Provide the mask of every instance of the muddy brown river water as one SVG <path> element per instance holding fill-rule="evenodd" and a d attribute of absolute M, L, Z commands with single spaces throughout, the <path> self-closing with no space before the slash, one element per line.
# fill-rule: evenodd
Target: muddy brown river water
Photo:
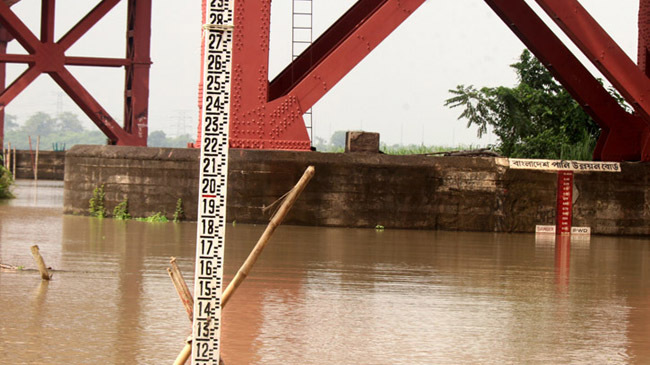
<path fill-rule="evenodd" d="M 222 353 L 228 364 L 650 364 L 650 239 L 594 236 L 590 241 L 578 240 L 556 247 L 552 240 L 536 240 L 534 235 L 391 230 L 325 228 L 285 226 L 280 227 L 250 276 L 225 308 Z M 172 364 L 192 327 L 165 270 L 170 256 L 176 256 L 188 282 L 193 274 L 195 223 L 149 223 L 62 215 L 62 182 L 19 181 L 16 200 L 0 203 L 0 263 L 35 268 L 28 247 L 38 243 L 47 264 L 55 269 L 52 282 L 42 282 L 36 271 L 0 271 L 0 364 Z M 239 224 L 227 226 L 226 281 L 232 277 L 265 227 Z"/>

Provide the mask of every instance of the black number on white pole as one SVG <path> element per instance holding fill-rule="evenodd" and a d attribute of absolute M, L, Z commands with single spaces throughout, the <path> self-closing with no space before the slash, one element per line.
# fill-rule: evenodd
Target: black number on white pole
<path fill-rule="evenodd" d="M 197 238 L 194 285 L 194 305 L 192 365 L 214 364 L 219 364 L 221 318 L 221 303 L 225 233 L 225 222 L 228 163 L 228 126 L 230 106 L 231 72 L 233 33 L 233 16 L 234 0 L 210 0 L 207 5 L 207 16 L 208 24 L 204 25 L 205 39 L 205 67 L 203 97 L 202 141 L 201 150 L 198 207 Z"/>

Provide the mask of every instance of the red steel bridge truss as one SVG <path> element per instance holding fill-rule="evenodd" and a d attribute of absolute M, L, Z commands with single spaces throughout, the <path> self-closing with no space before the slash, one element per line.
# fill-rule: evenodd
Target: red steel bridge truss
<path fill-rule="evenodd" d="M 4 108 L 41 74 L 48 74 L 102 131 L 112 143 L 120 145 L 146 146 L 148 132 L 147 128 L 150 60 L 151 8 L 152 0 L 128 0 L 126 39 L 126 56 L 118 58 L 92 57 L 77 57 L 68 55 L 67 50 L 121 1 L 119 0 L 103 0 L 57 41 L 54 39 L 55 19 L 55 0 L 42 0 L 40 35 L 35 35 L 9 7 L 19 0 L 0 0 L 0 72 L 0 144 L 3 140 L 4 122 Z M 123 126 L 119 125 L 72 74 L 66 67 L 67 65 L 97 67 L 121 67 L 125 68 L 124 111 Z M 6 63 L 20 63 L 29 65 L 27 70 L 6 87 Z M 7 54 L 7 43 L 14 39 L 19 42 L 28 54 Z"/>
<path fill-rule="evenodd" d="M 235 37 L 233 52 L 230 134 L 230 146 L 236 148 L 309 150 L 310 140 L 301 115 L 309 109 L 398 26 L 412 14 L 425 0 L 359 0 L 277 76 L 269 82 L 270 0 L 240 0 L 236 2 Z M 65 51 L 120 0 L 103 0 L 59 41 L 53 41 L 54 13 L 54 0 L 42 0 L 43 7 L 40 39 L 31 33 L 9 8 L 16 0 L 0 0 L 0 80 L 4 90 L 0 95 L 0 109 L 5 106 L 41 73 L 48 73 L 114 143 L 122 145 L 146 145 L 151 0 L 128 0 L 127 41 L 126 57 L 110 59 L 67 56 Z M 535 0 L 539 5 L 620 93 L 633 109 L 630 113 L 621 106 L 529 6 L 524 0 L 484 0 L 572 95 L 601 128 L 602 132 L 593 156 L 595 160 L 623 161 L 650 161 L 650 0 L 640 0 L 639 21 L 639 50 L 637 63 L 631 60 L 577 0 Z M 122 128 L 116 123 L 66 69 L 66 65 L 125 67 L 125 116 Z M 8 62 L 29 63 L 29 69 L 4 89 L 4 65 Z M 6 54 L 6 43 L 15 37 L 30 54 L 18 55 Z"/>

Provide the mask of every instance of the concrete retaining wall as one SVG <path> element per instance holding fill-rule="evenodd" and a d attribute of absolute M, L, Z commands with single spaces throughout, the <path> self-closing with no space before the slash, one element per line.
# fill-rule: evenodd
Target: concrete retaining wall
<path fill-rule="evenodd" d="M 38 179 L 49 180 L 64 180 L 65 152 L 63 151 L 58 152 L 50 151 L 39 151 L 38 162 Z M 21 179 L 34 179 L 34 171 L 32 163 L 32 155 L 34 155 L 34 162 L 35 160 L 35 152 L 31 153 L 29 152 L 31 151 L 19 150 L 16 153 L 16 178 Z M 11 154 L 13 160 L 13 150 Z"/>
<path fill-rule="evenodd" d="M 507 169 L 507 158 L 396 156 L 357 153 L 335 154 L 308 152 L 233 150 L 229 154 L 228 221 L 264 223 L 270 218 L 261 211 L 290 189 L 308 165 L 316 166 L 316 174 L 285 222 L 289 224 L 358 227 L 376 227 L 478 231 L 533 232 L 536 224 L 554 224 L 556 177 L 554 173 Z M 182 199 L 187 219 L 196 220 L 199 151 L 186 149 L 149 148 L 106 146 L 75 146 L 66 155 L 64 208 L 66 213 L 86 214 L 93 188 L 105 184 L 108 211 L 128 196 L 131 215 L 146 216 L 161 211 L 171 217 L 178 197 Z M 591 226 L 594 233 L 650 235 L 650 194 L 648 186 L 649 164 L 622 164 L 623 173 L 576 173 L 575 186 L 578 195 L 574 210 L 574 226 Z"/>

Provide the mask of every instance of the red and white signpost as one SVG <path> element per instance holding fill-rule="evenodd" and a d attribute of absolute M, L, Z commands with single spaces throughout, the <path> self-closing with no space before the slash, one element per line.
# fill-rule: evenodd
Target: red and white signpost
<path fill-rule="evenodd" d="M 621 171 L 620 164 L 615 162 L 597 162 L 575 161 L 545 160 L 523 159 L 509 159 L 509 167 L 512 169 L 526 169 L 552 171 L 557 171 L 556 219 L 555 226 L 541 225 L 536 226 L 536 233 L 541 234 L 550 233 L 562 236 L 585 235 L 590 235 L 591 231 L 590 227 L 572 227 L 573 191 L 574 173 L 578 172 L 610 172 L 617 173 Z"/>
<path fill-rule="evenodd" d="M 573 193 L 573 171 L 558 171 L 557 176 L 557 190 L 556 221 L 556 234 L 564 236 L 566 235 L 571 236 L 572 221 Z"/>

